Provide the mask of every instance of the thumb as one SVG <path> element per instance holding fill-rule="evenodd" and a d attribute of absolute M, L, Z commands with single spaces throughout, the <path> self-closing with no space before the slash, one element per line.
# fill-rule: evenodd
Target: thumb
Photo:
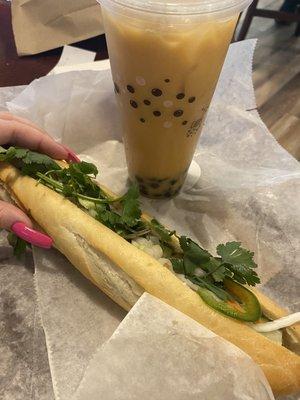
<path fill-rule="evenodd" d="M 14 233 L 20 238 L 30 243 L 39 247 L 46 248 L 51 248 L 53 241 L 50 237 L 40 232 L 33 229 L 31 220 L 19 209 L 13 205 L 0 200 L 0 228 L 10 230 Z"/>
<path fill-rule="evenodd" d="M 7 229 L 5 230 L 10 230 L 12 226 L 15 222 L 21 222 L 23 223 L 30 228 L 32 228 L 32 223 L 30 219 L 19 209 L 13 205 L 9 203 L 3 202 L 5 201 L 0 201 L 0 228 Z"/>

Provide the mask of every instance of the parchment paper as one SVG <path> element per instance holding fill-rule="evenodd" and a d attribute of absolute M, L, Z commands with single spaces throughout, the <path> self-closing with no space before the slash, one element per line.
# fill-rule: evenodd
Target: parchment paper
<path fill-rule="evenodd" d="M 218 243 L 236 238 L 255 252 L 265 290 L 284 305 L 296 310 L 299 303 L 299 271 L 297 267 L 297 256 L 299 252 L 299 191 L 300 173 L 297 161 L 278 145 L 260 119 L 256 111 L 251 76 L 252 53 L 255 45 L 255 41 L 245 41 L 231 46 L 194 160 L 201 166 L 202 174 L 196 185 L 171 201 L 143 201 L 145 209 L 171 227 L 198 240 L 205 247 L 212 251 Z M 56 138 L 71 146 L 85 159 L 95 162 L 99 168 L 101 181 L 117 192 L 125 190 L 127 176 L 123 147 L 120 141 L 120 129 L 109 71 L 105 72 L 80 71 L 42 78 L 34 82 L 12 101 L 7 104 L 9 110 L 20 115 L 30 118 L 43 127 Z M 99 300 L 101 295 L 78 274 L 63 258 L 54 251 L 46 252 L 35 249 L 36 283 L 40 309 L 48 347 L 50 364 L 56 398 L 67 399 L 76 392 L 92 355 L 113 332 L 125 313 L 109 301 Z"/>
<path fill-rule="evenodd" d="M 145 293 L 117 329 L 112 336 L 96 353 L 88 368 L 85 376 L 73 400 L 97 400 L 101 399 L 110 400 L 158 400 L 162 399 L 183 400 L 225 400 L 273 399 L 272 393 L 261 370 L 258 366 L 254 366 L 252 360 L 236 347 L 230 344 L 193 320 L 152 296 Z M 247 370 L 247 379 L 243 376 Z M 101 384 L 97 383 L 101 376 Z M 115 386 L 118 390 L 112 390 Z"/>
<path fill-rule="evenodd" d="M 33 283 L 33 276 L 34 266 L 31 253 L 27 252 L 26 257 L 21 261 L 12 256 L 12 249 L 8 246 L 5 233 L 0 231 L 0 349 L 0 400 L 27 400 L 31 399 L 46 400 L 54 400 L 52 385 L 43 329 L 40 320 Z"/>

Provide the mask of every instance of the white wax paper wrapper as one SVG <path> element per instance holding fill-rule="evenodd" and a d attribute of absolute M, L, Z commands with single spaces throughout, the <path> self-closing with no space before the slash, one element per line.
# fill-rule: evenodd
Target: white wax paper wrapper
<path fill-rule="evenodd" d="M 230 344 L 190 318 L 145 292 L 111 337 L 96 353 L 76 394 L 72 400 L 97 400 L 101 399 L 110 400 L 159 400 L 163 399 L 184 400 L 248 400 L 273 399 L 273 395 L 265 378 L 260 368 L 238 348 Z"/>
<path fill-rule="evenodd" d="M 12 248 L 8 246 L 4 230 L 0 235 L 0 352 L 0 400 L 27 400 L 31 399 L 46 400 L 54 400 L 51 377 L 45 343 L 44 332 L 40 320 L 36 298 L 33 288 L 33 274 L 34 268 L 32 255 L 28 252 L 23 260 L 18 260 L 12 256 Z"/>
<path fill-rule="evenodd" d="M 159 201 L 143 200 L 144 208 L 170 227 L 197 240 L 212 252 L 218 243 L 236 239 L 255 252 L 265 290 L 282 304 L 296 310 L 298 305 L 299 271 L 296 264 L 299 253 L 299 200 L 300 173 L 297 161 L 278 145 L 260 119 L 256 111 L 251 76 L 254 40 L 231 45 L 222 73 L 194 159 L 202 169 L 202 176 L 192 189 L 186 190 L 172 201 Z M 120 124 L 113 93 L 113 87 L 109 71 L 80 71 L 41 78 L 30 85 L 18 96 L 6 105 L 10 111 L 33 120 L 55 137 L 72 147 L 85 159 L 96 163 L 100 171 L 100 180 L 116 192 L 123 191 L 127 182 L 127 174 L 123 146 L 120 141 Z M 71 398 L 79 385 L 92 356 L 114 330 L 125 315 L 119 308 L 100 294 L 75 271 L 63 257 L 52 251 L 35 250 L 36 282 L 39 303 L 48 346 L 50 364 L 56 398 L 66 400 Z"/>
<path fill-rule="evenodd" d="M 45 331 L 54 390 L 56 398 L 69 400 L 76 389 L 83 376 L 85 370 L 98 347 L 110 337 L 125 315 L 124 311 L 88 281 L 75 269 L 70 265 L 62 255 L 54 251 L 48 252 L 45 257 L 44 252 L 36 248 L 34 258 L 36 269 L 35 281 L 43 325 Z"/>

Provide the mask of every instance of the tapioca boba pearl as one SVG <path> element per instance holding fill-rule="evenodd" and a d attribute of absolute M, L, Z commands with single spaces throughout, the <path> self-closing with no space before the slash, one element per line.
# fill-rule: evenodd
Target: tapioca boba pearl
<path fill-rule="evenodd" d="M 163 199 L 164 198 L 164 194 L 155 193 L 154 195 L 153 193 L 153 197 L 156 199 Z"/>
<path fill-rule="evenodd" d="M 159 188 L 160 186 L 160 184 L 158 183 L 154 182 L 150 184 L 151 187 L 155 189 Z"/>
<path fill-rule="evenodd" d="M 196 99 L 197 98 L 193 96 L 189 98 L 188 101 L 189 103 L 193 103 Z"/>
<path fill-rule="evenodd" d="M 166 191 L 168 192 L 164 193 L 164 197 L 168 198 L 172 197 L 172 192 L 170 191 Z"/>
<path fill-rule="evenodd" d="M 181 117 L 183 114 L 183 110 L 177 110 L 172 114 L 176 117 Z"/>
<path fill-rule="evenodd" d="M 149 178 L 146 180 L 150 183 L 155 182 L 161 183 L 167 180 L 166 178 L 161 178 L 151 177 L 153 178 Z"/>
<path fill-rule="evenodd" d="M 147 121 L 143 118 L 140 118 L 140 122 L 145 123 Z"/>
<path fill-rule="evenodd" d="M 182 125 L 187 125 L 188 121 L 187 122 L 186 120 L 182 122 Z"/>
<path fill-rule="evenodd" d="M 158 97 L 160 97 L 162 95 L 162 91 L 160 89 L 156 88 L 153 88 L 151 92 L 153 96 Z"/>
<path fill-rule="evenodd" d="M 151 101 L 147 99 L 146 99 L 142 102 L 144 102 L 144 104 L 148 106 L 151 105 Z"/>
<path fill-rule="evenodd" d="M 132 100 L 130 100 L 130 104 L 133 108 L 137 109 L 135 108 L 138 108 L 138 103 L 136 101 Z"/>
<path fill-rule="evenodd" d="M 127 85 L 127 90 L 131 93 L 135 93 L 135 90 L 133 86 L 129 85 Z"/>
<path fill-rule="evenodd" d="M 161 112 L 157 110 L 153 112 L 153 115 L 156 117 L 160 117 L 161 116 Z"/>
<path fill-rule="evenodd" d="M 145 195 L 149 195 L 149 194 L 148 190 L 145 186 L 141 185 L 139 187 L 141 193 Z"/>
<path fill-rule="evenodd" d="M 178 100 L 182 100 L 185 96 L 185 94 L 183 93 L 178 93 L 176 97 Z"/>
<path fill-rule="evenodd" d="M 168 78 L 164 80 L 166 81 L 164 82 L 169 83 L 170 81 L 170 79 Z"/>

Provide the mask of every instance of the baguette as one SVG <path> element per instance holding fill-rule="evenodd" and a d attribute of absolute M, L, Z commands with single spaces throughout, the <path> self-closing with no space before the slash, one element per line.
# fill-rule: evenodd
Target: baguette
<path fill-rule="evenodd" d="M 73 265 L 88 279 L 127 311 L 132 307 L 145 290 L 149 293 L 189 316 L 217 334 L 244 350 L 263 370 L 275 394 L 290 394 L 300 390 L 300 357 L 288 349 L 273 342 L 244 323 L 225 316 L 217 312 L 205 304 L 197 293 L 192 290 L 181 281 L 170 271 L 149 255 L 134 246 L 117 234 L 93 218 L 71 202 L 54 191 L 41 184 L 37 184 L 35 179 L 21 175 L 17 169 L 10 165 L 1 162 L 0 167 L 0 180 L 11 196 L 54 241 L 55 247 L 66 256 Z"/>

